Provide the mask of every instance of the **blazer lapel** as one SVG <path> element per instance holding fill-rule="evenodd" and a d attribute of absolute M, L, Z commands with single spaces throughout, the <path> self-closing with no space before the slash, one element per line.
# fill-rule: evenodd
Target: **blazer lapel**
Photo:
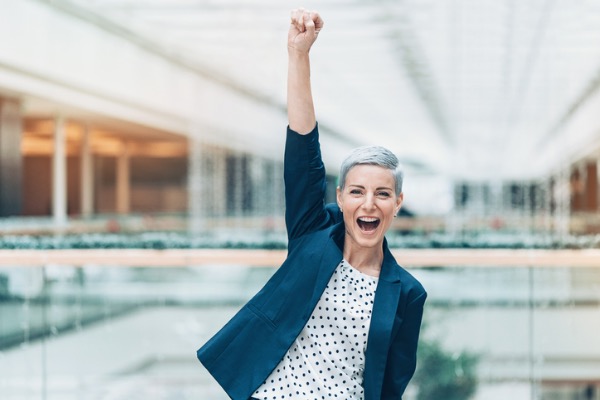
<path fill-rule="evenodd" d="M 387 247 L 387 243 L 384 243 L 384 258 L 376 291 L 372 314 L 366 353 L 366 362 L 364 376 L 365 400 L 380 399 L 388 352 L 397 309 L 401 292 L 401 284 L 399 276 L 399 267 Z"/>
<path fill-rule="evenodd" d="M 340 228 L 342 232 L 342 244 L 344 228 L 342 223 L 334 226 L 326 243 L 323 247 L 323 253 L 319 263 L 319 267 L 316 278 L 311 302 L 311 306 L 314 308 L 325 289 L 334 271 L 341 261 L 343 257 L 342 249 L 339 246 L 338 239 Z"/>

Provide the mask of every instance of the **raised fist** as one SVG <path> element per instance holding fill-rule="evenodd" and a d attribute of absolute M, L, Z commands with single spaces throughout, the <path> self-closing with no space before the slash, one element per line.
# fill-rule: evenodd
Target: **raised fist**
<path fill-rule="evenodd" d="M 314 11 L 310 11 L 299 8 L 291 11 L 291 22 L 288 34 L 288 51 L 295 51 L 308 53 L 312 45 L 317 38 L 320 31 L 323 27 L 324 23 L 318 13 Z"/>

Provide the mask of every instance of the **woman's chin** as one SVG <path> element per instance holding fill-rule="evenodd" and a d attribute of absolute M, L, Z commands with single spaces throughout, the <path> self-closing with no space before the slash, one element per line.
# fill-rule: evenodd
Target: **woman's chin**
<path fill-rule="evenodd" d="M 378 230 L 370 231 L 364 231 L 360 230 L 351 236 L 351 240 L 357 247 L 362 248 L 370 248 L 379 247 L 383 241 L 383 235 Z"/>

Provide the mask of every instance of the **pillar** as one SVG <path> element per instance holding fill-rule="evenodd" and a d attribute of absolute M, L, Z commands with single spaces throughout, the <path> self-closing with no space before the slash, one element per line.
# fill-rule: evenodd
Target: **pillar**
<path fill-rule="evenodd" d="M 227 215 L 227 205 L 222 196 L 223 193 L 228 193 L 227 178 L 227 152 L 221 148 L 215 148 L 210 150 L 212 161 L 213 159 L 214 169 L 211 173 L 213 177 L 211 181 L 213 196 L 211 203 L 210 214 L 211 218 L 216 216 L 222 218 Z"/>
<path fill-rule="evenodd" d="M 580 162 L 572 166 L 570 176 L 571 207 L 571 211 L 577 212 L 585 210 L 584 204 L 585 198 L 584 199 L 585 187 L 585 178 L 586 171 L 583 164 Z"/>
<path fill-rule="evenodd" d="M 261 157 L 254 155 L 249 155 L 250 194 L 252 196 L 251 207 L 252 216 L 258 216 L 263 217 L 266 213 L 268 205 L 268 198 L 267 182 L 265 178 L 265 162 Z"/>
<path fill-rule="evenodd" d="M 93 215 L 94 181 L 93 156 L 91 148 L 91 140 L 88 125 L 84 126 L 81 147 L 81 171 L 80 176 L 81 182 L 80 186 L 81 210 L 81 214 L 84 218 Z"/>
<path fill-rule="evenodd" d="M 52 215 L 54 220 L 55 226 L 60 227 L 65 225 L 67 220 L 67 186 L 66 155 L 66 136 L 64 119 L 61 115 L 55 116 L 54 131 L 54 145 L 52 169 Z"/>
<path fill-rule="evenodd" d="M 5 99 L 0 99 L 0 217 L 15 216 L 21 214 L 22 206 L 22 181 L 23 159 L 21 151 L 22 131 L 22 125 L 21 108 L 20 104 L 17 100 Z"/>
<path fill-rule="evenodd" d="M 284 216 L 285 210 L 285 188 L 283 175 L 284 173 L 284 169 L 283 162 L 279 161 L 273 161 L 272 176 L 273 182 L 272 186 L 273 202 L 273 216 L 275 219 L 280 218 Z"/>
<path fill-rule="evenodd" d="M 585 178 L 585 210 L 589 212 L 596 212 L 598 208 L 598 179 L 597 162 L 587 162 L 585 166 L 586 171 Z"/>
<path fill-rule="evenodd" d="M 129 146 L 127 142 L 123 143 L 121 154 L 117 157 L 116 174 L 116 210 L 118 214 L 128 214 L 130 211 L 130 190 L 131 192 L 130 183 L 130 161 Z"/>
<path fill-rule="evenodd" d="M 233 194 L 234 202 L 233 214 L 236 218 L 236 223 L 241 223 L 241 217 L 245 212 L 244 208 L 245 180 L 244 182 L 245 163 L 245 159 L 243 155 L 239 153 L 235 153 L 232 157 L 233 175 L 233 187 L 228 188 L 229 192 Z"/>
<path fill-rule="evenodd" d="M 570 233 L 571 201 L 571 183 L 570 179 L 571 175 L 571 169 L 567 166 L 562 166 L 557 172 L 554 177 L 553 194 L 552 194 L 555 206 L 554 211 L 554 219 L 555 233 L 559 235 L 561 239 Z"/>
<path fill-rule="evenodd" d="M 200 234 L 204 229 L 203 216 L 204 218 L 204 205 L 202 193 L 203 187 L 203 174 L 202 161 L 203 163 L 202 146 L 200 140 L 191 137 L 188 141 L 188 177 L 187 181 L 188 191 L 188 231 L 192 234 Z"/>
<path fill-rule="evenodd" d="M 600 175 L 599 170 L 600 172 L 600 157 L 599 155 L 595 162 L 596 164 L 596 184 L 597 192 L 596 190 L 597 205 L 596 212 L 600 212 Z"/>

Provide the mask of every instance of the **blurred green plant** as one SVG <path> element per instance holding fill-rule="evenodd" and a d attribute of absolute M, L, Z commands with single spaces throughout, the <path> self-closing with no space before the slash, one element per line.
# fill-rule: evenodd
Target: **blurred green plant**
<path fill-rule="evenodd" d="M 287 249 L 287 238 L 285 233 L 272 233 L 249 235 L 245 232 L 213 233 L 209 235 L 193 235 L 181 232 L 157 232 L 140 233 L 91 233 L 56 235 L 3 235 L 0 231 L 0 249 L 82 249 L 103 248 L 108 249 L 129 248 L 152 249 L 219 248 L 271 249 Z M 547 235 L 483 234 L 468 236 L 460 236 L 449 234 L 438 234 L 434 235 L 390 235 L 387 242 L 391 248 L 492 248 L 515 249 L 531 248 L 548 249 L 575 249 L 600 248 L 600 235 L 592 236 L 571 236 L 564 238 L 553 238 Z"/>
<path fill-rule="evenodd" d="M 468 352 L 450 353 L 445 350 L 437 340 L 421 340 L 418 350 L 418 366 L 413 381 L 418 388 L 416 400 L 466 400 L 472 397 L 477 389 L 477 379 L 476 372 L 479 356 Z"/>

